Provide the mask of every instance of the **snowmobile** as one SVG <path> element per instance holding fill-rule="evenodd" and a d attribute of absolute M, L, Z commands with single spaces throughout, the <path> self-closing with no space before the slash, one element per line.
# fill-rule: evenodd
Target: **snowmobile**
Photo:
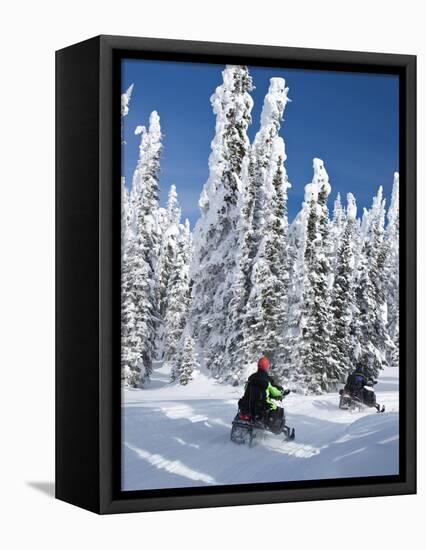
<path fill-rule="evenodd" d="M 369 383 L 360 388 L 351 390 L 345 387 L 339 391 L 340 398 L 339 401 L 339 408 L 343 410 L 360 411 L 367 407 L 376 409 L 377 413 L 381 413 L 385 412 L 385 406 L 377 404 L 375 393 L 373 387 L 378 381 L 369 381 Z"/>
<path fill-rule="evenodd" d="M 270 410 L 263 411 L 265 412 L 255 417 L 240 410 L 233 419 L 230 437 L 232 442 L 239 444 L 247 444 L 252 447 L 258 434 L 266 431 L 276 434 L 274 435 L 284 434 L 285 438 L 284 441 L 291 441 L 295 439 L 295 430 L 285 424 L 285 418 L 284 409 L 282 409 L 282 417 L 280 426 L 276 429 L 272 430 L 268 418 Z"/>

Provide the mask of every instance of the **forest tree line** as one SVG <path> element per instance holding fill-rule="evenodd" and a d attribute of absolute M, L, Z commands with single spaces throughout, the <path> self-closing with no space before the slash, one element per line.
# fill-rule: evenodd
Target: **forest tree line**
<path fill-rule="evenodd" d="M 328 208 L 331 186 L 323 160 L 313 159 L 313 179 L 305 188 L 304 200 L 295 219 L 289 224 L 287 213 L 287 192 L 290 187 L 285 166 L 286 156 L 284 139 L 279 134 L 288 100 L 284 78 L 272 78 L 264 100 L 259 129 L 251 143 L 246 132 L 252 121 L 252 79 L 246 66 L 225 66 L 222 82 L 210 99 L 217 122 L 209 159 L 209 176 L 199 199 L 200 216 L 192 231 L 187 219 L 182 223 L 176 187 L 171 186 L 166 207 L 160 207 L 159 199 L 162 138 L 160 119 L 156 111 L 151 113 L 148 127 L 138 126 L 135 132 L 140 135 L 139 158 L 131 182 L 122 181 L 122 381 L 124 386 L 141 387 L 150 379 L 154 361 L 162 361 L 169 366 L 171 380 L 186 385 L 200 368 L 221 382 L 237 384 L 244 381 L 259 356 L 265 353 L 272 361 L 272 373 L 280 382 L 305 393 L 320 393 L 334 390 L 354 368 L 363 369 L 367 376 L 377 377 L 383 366 L 399 366 L 399 175 L 395 172 L 391 202 L 387 209 L 381 186 L 373 198 L 371 207 L 358 216 L 355 196 L 348 192 L 344 205 L 338 193 L 331 215 Z M 122 117 L 127 116 L 132 92 L 132 86 L 122 96 Z"/>

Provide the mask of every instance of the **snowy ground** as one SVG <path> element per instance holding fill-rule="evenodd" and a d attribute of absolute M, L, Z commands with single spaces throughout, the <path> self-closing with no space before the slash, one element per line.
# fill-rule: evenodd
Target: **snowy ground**
<path fill-rule="evenodd" d="M 386 405 L 386 412 L 381 415 L 370 409 L 363 412 L 352 413 L 338 409 L 338 395 L 308 396 L 290 394 L 284 401 L 288 425 L 296 427 L 296 438 L 294 442 L 284 442 L 281 436 L 266 434 L 259 438 L 254 448 L 230 442 L 230 428 L 242 389 L 217 384 L 201 375 L 186 387 L 169 384 L 168 375 L 160 366 L 153 374 L 151 382 L 145 390 L 127 390 L 123 392 L 122 420 L 123 424 L 123 490 L 131 490 L 296 480 L 322 479 L 340 477 L 389 475 L 398 473 L 399 420 L 398 407 L 398 370 L 389 368 L 384 370 L 376 387 L 377 401 Z"/>

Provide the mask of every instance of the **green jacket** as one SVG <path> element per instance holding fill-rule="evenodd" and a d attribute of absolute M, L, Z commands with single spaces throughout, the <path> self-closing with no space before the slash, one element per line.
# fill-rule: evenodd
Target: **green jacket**
<path fill-rule="evenodd" d="M 266 401 L 272 410 L 275 410 L 279 407 L 270 399 L 273 398 L 281 397 L 283 392 L 274 386 L 269 382 L 266 391 Z"/>

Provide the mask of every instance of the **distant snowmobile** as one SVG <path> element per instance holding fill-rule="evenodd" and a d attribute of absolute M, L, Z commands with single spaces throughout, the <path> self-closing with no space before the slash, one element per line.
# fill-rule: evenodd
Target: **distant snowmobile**
<path fill-rule="evenodd" d="M 285 423 L 285 418 L 284 409 L 276 404 L 274 400 L 282 400 L 290 391 L 284 389 L 274 382 L 273 378 L 268 374 L 269 364 L 269 359 L 266 357 L 261 357 L 258 362 L 258 370 L 249 377 L 245 387 L 245 392 L 242 398 L 238 401 L 239 409 L 232 423 L 231 436 L 231 441 L 240 444 L 247 443 L 252 446 L 258 432 L 261 431 L 267 431 L 277 434 L 284 434 L 287 440 L 293 440 L 295 436 L 294 428 L 290 429 Z"/>
<path fill-rule="evenodd" d="M 377 404 L 374 386 L 378 382 L 371 379 L 367 380 L 363 373 L 355 372 L 349 375 L 347 382 L 344 388 L 339 391 L 340 398 L 339 401 L 339 408 L 345 410 L 361 410 L 366 407 L 375 408 L 378 413 L 382 413 L 385 412 L 385 406 Z"/>

